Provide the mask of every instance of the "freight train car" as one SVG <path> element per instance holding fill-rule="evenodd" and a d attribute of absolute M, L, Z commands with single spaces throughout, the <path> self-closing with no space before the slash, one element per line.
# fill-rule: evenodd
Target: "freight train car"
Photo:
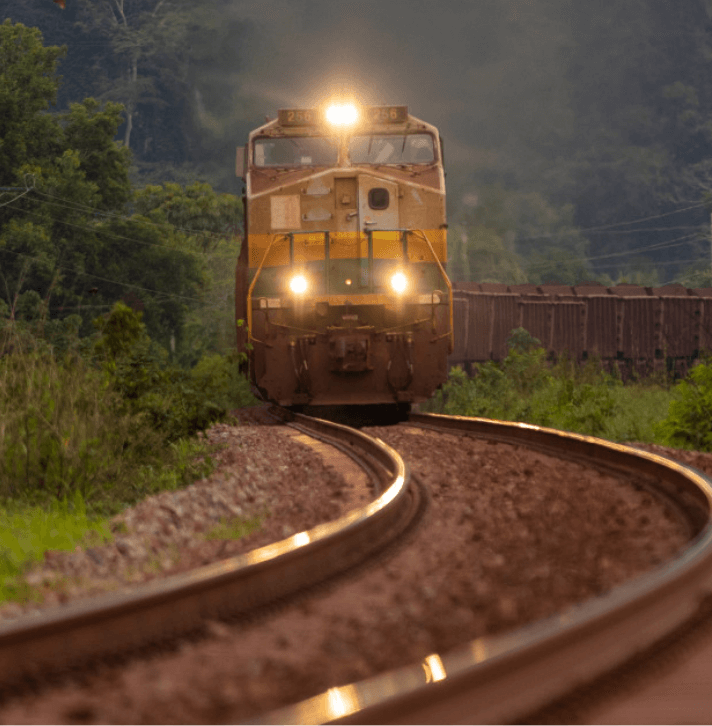
<path fill-rule="evenodd" d="M 238 321 L 238 346 L 248 354 L 251 382 L 262 397 L 286 406 L 393 404 L 403 407 L 428 398 L 447 376 L 447 356 L 453 350 L 452 289 L 444 268 L 447 257 L 444 176 L 442 142 L 435 127 L 409 114 L 406 106 L 361 107 L 341 103 L 318 109 L 287 109 L 249 134 L 248 146 L 238 149 L 237 174 L 245 180 L 245 234 L 236 273 L 236 317 Z"/>
<path fill-rule="evenodd" d="M 609 288 L 594 282 L 575 286 L 557 285 L 512 285 L 464 282 L 455 284 L 454 305 L 455 347 L 449 363 L 471 370 L 473 364 L 489 360 L 500 361 L 507 355 L 507 338 L 513 329 L 521 327 L 538 339 L 553 359 L 564 355 L 581 362 L 591 358 L 599 359 L 609 369 L 617 368 L 624 378 L 634 372 L 643 375 L 660 370 L 683 376 L 702 352 L 712 350 L 712 289 L 689 289 L 676 284 L 655 288 L 624 284 Z"/>

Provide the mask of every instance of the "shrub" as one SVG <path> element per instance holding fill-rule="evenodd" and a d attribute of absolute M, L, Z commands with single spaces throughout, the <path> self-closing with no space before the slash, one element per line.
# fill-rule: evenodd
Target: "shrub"
<path fill-rule="evenodd" d="M 227 409 L 253 402 L 246 380 L 238 374 L 237 361 L 223 355 L 206 356 L 191 372 L 166 364 L 166 354 L 148 338 L 139 314 L 119 302 L 107 317 L 96 321 L 97 335 L 91 346 L 79 339 L 77 321 L 72 319 L 44 325 L 41 336 L 27 325 L 5 320 L 0 328 L 0 500 L 47 506 L 78 493 L 93 512 L 111 512 L 158 489 L 183 487 L 212 468 L 205 444 L 187 438 L 226 415 Z"/>
<path fill-rule="evenodd" d="M 240 356 L 245 354 L 234 353 L 230 355 L 212 354 L 207 354 L 202 357 L 191 372 L 191 377 L 197 389 L 202 391 L 207 395 L 218 405 L 228 410 L 253 405 L 257 402 L 252 393 L 246 377 L 239 372 Z"/>
<path fill-rule="evenodd" d="M 530 423 L 596 436 L 605 436 L 609 422 L 617 410 L 615 399 L 610 389 L 604 384 L 577 383 L 573 378 L 552 377 L 546 388 L 538 390 L 533 394 L 527 419 Z"/>
<path fill-rule="evenodd" d="M 667 417 L 657 425 L 656 432 L 662 442 L 672 446 L 712 452 L 712 362 L 708 361 L 699 364 L 692 369 L 687 378 L 679 383 L 674 390 L 674 399 L 670 405 Z"/>
<path fill-rule="evenodd" d="M 522 328 L 513 331 L 508 340 L 509 353 L 501 365 L 489 362 L 477 366 L 476 376 L 469 378 L 461 368 L 453 368 L 448 380 L 436 397 L 434 407 L 441 411 L 458 415 L 479 416 L 505 420 L 521 420 L 526 416 L 529 405 L 528 400 L 533 392 L 548 384 L 550 376 L 544 349 L 540 347 L 539 341 Z"/>
<path fill-rule="evenodd" d="M 589 361 L 582 367 L 578 362 L 562 358 L 555 364 L 550 364 L 537 340 L 522 329 L 514 330 L 508 341 L 509 353 L 501 364 L 490 362 L 478 366 L 475 377 L 469 378 L 460 368 L 452 369 L 448 380 L 426 408 L 455 415 L 480 416 L 506 420 L 520 421 L 619 440 L 661 441 L 655 425 L 667 410 L 671 395 L 665 386 L 647 384 L 624 387 L 619 378 L 605 372 L 597 361 Z M 712 392 L 707 407 L 699 407 L 696 413 L 700 426 L 708 420 L 712 405 Z"/>
<path fill-rule="evenodd" d="M 216 354 L 204 356 L 191 372 L 167 363 L 167 354 L 149 339 L 140 315 L 121 303 L 116 303 L 108 317 L 97 320 L 95 324 L 101 335 L 95 344 L 94 350 L 108 376 L 112 387 L 120 396 L 126 411 L 146 416 L 151 425 L 170 441 L 191 435 L 224 418 L 229 409 L 249 404 L 254 401 L 246 380 L 238 372 L 237 358 Z"/>
<path fill-rule="evenodd" d="M 100 372 L 93 370 L 80 359 L 68 359 L 62 362 L 46 351 L 16 351 L 0 358 L 0 410 L 4 411 L 0 425 L 0 497 L 36 501 L 56 501 L 79 492 L 86 501 L 100 495 L 100 491 L 123 480 L 133 466 L 128 452 L 151 452 L 161 441 L 139 416 L 122 411 L 118 395 L 110 389 Z"/>

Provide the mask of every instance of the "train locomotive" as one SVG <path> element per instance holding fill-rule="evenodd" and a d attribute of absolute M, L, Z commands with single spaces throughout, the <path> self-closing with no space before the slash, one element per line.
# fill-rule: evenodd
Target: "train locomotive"
<path fill-rule="evenodd" d="M 391 404 L 404 408 L 429 398 L 448 376 L 447 355 L 453 351 L 453 290 L 445 270 L 447 254 L 443 144 L 436 128 L 410 115 L 406 106 L 359 107 L 349 103 L 337 103 L 314 109 L 281 109 L 276 117 L 250 133 L 247 145 L 237 150 L 236 174 L 245 181 L 244 202 L 245 232 L 236 271 L 236 310 L 238 349 L 246 351 L 252 385 L 262 398 L 288 407 Z"/>

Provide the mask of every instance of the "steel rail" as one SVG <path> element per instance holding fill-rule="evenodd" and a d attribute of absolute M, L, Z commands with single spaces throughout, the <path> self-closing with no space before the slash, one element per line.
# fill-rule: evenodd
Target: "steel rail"
<path fill-rule="evenodd" d="M 322 524 L 267 546 L 181 574 L 107 594 L 56 607 L 0 625 L 0 687 L 11 686 L 24 678 L 45 675 L 110 655 L 131 651 L 149 644 L 199 630 L 206 620 L 246 613 L 325 579 L 363 560 L 395 538 L 404 530 L 417 508 L 417 493 L 410 483 L 409 472 L 400 456 L 384 443 L 361 432 L 341 425 L 296 415 L 290 424 L 309 434 L 344 449 L 373 476 L 375 471 L 382 493 L 366 506 L 352 510 L 335 521 Z"/>
<path fill-rule="evenodd" d="M 650 475 L 661 495 L 672 500 L 690 524 L 691 542 L 671 561 L 614 589 L 608 594 L 585 602 L 559 615 L 501 635 L 481 637 L 445 653 L 432 653 L 421 662 L 325 692 L 294 705 L 263 715 L 261 723 L 511 723 L 626 661 L 692 617 L 712 591 L 712 482 L 698 471 L 667 458 L 603 440 L 529 425 L 472 418 L 411 414 L 409 424 L 521 445 L 625 473 Z"/>

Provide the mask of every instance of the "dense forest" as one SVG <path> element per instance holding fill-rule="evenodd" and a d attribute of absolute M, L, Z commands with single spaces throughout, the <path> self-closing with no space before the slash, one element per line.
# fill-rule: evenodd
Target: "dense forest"
<path fill-rule="evenodd" d="M 692 286 L 710 285 L 710 180 L 712 89 L 712 3 L 703 0 L 686 3 L 684 8 L 655 0 L 625 2 L 576 3 L 565 0 L 544 0 L 534 3 L 514 3 L 507 30 L 496 37 L 508 39 L 493 50 L 491 68 L 503 67 L 490 101 L 503 123 L 487 125 L 487 147 L 480 150 L 480 163 L 463 173 L 463 188 L 473 190 L 458 211 L 464 228 L 453 252 L 464 276 L 473 279 L 508 277 L 512 282 L 558 280 L 570 283 L 592 278 L 607 282 L 625 281 L 651 285 L 677 281 Z"/>
<path fill-rule="evenodd" d="M 120 300 L 141 313 L 149 335 L 176 363 L 192 366 L 206 353 L 231 351 L 233 343 L 233 274 L 242 217 L 241 201 L 233 194 L 217 193 L 194 172 L 184 185 L 172 181 L 167 173 L 161 183 L 152 184 L 152 161 L 143 175 L 141 157 L 133 152 L 130 142 L 131 100 L 119 94 L 114 102 L 95 85 L 96 94 L 57 101 L 63 79 L 57 70 L 67 53 L 65 48 L 44 44 L 40 30 L 6 19 L 0 27 L 0 300 L 0 320 L 39 321 L 56 337 L 75 329 L 80 336 L 95 334 L 94 321 Z M 77 79 L 68 86 L 79 91 Z M 171 166 L 166 152 L 164 165 Z"/>
<path fill-rule="evenodd" d="M 712 0 L 691 0 L 683 9 L 661 0 L 585 3 L 568 0 L 482 0 L 472 3 L 447 2 L 435 9 L 427 2 L 356 3 L 341 16 L 323 0 L 307 0 L 299 11 L 281 0 L 250 3 L 221 0 L 33 0 L 6 6 L 0 61 L 0 310 L 3 316 L 80 316 L 82 332 L 91 332 L 91 319 L 120 299 L 142 311 L 151 336 L 177 359 L 192 365 L 204 351 L 229 345 L 230 276 L 241 222 L 240 185 L 233 172 L 234 147 L 244 142 L 247 131 L 279 106 L 312 103 L 315 97 L 299 89 L 327 87 L 325 66 L 341 63 L 340 85 L 383 87 L 368 100 L 407 102 L 414 113 L 438 125 L 445 139 L 449 189 L 450 271 L 452 278 L 509 282 L 584 281 L 709 286 L 712 165 Z M 414 74 L 396 73 L 398 63 Z"/>

